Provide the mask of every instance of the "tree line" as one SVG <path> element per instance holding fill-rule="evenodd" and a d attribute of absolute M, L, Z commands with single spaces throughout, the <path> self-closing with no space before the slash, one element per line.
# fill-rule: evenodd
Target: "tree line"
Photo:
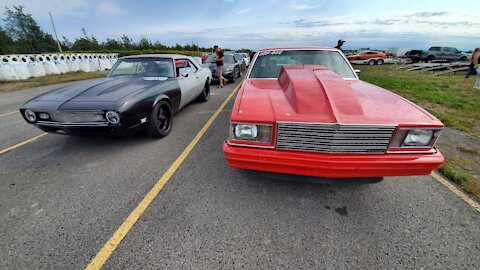
<path fill-rule="evenodd" d="M 0 54 L 40 53 L 58 52 L 58 45 L 52 35 L 43 31 L 34 19 L 31 14 L 26 13 L 24 7 L 20 6 L 6 7 L 4 13 L 5 17 L 3 20 L 5 23 L 4 28 L 0 26 Z M 147 51 L 151 52 L 160 51 L 175 51 L 204 52 L 211 51 L 211 48 L 200 47 L 195 43 L 185 45 L 177 44 L 173 46 L 167 46 L 158 41 L 153 42 L 145 37 L 143 37 L 137 42 L 125 34 L 119 39 L 107 38 L 105 42 L 100 42 L 92 35 L 88 35 L 86 29 L 82 27 L 81 29 L 83 36 L 77 38 L 72 42 L 68 40 L 64 35 L 59 42 L 63 51 L 83 52 L 87 51 L 106 52 L 137 51 Z"/>

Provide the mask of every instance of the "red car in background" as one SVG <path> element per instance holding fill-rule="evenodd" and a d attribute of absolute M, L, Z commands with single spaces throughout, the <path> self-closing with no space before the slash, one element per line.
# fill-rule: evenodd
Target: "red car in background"
<path fill-rule="evenodd" d="M 223 145 L 224 156 L 229 167 L 279 173 L 330 178 L 364 178 L 380 179 L 385 176 L 426 175 L 439 167 L 445 159 L 434 145 L 444 125 L 440 121 L 422 108 L 399 96 L 377 86 L 361 81 L 343 54 L 338 49 L 312 47 L 267 48 L 256 53 L 253 62 L 239 91 L 231 114 L 229 136 Z"/>
<path fill-rule="evenodd" d="M 347 58 L 350 62 L 355 61 L 361 61 L 361 60 L 365 61 L 370 65 L 380 64 L 380 65 L 384 63 L 384 59 L 387 59 L 387 55 L 384 53 L 376 51 L 364 51 L 355 55 L 351 55 L 347 56 Z M 370 60 L 371 61 L 366 61 L 366 60 Z"/>

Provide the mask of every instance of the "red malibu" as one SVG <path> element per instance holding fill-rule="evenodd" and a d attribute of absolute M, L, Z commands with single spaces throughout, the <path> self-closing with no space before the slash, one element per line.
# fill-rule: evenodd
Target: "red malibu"
<path fill-rule="evenodd" d="M 329 48 L 309 47 L 266 48 L 257 52 L 237 96 L 231 115 L 229 136 L 223 145 L 224 155 L 230 167 L 270 172 L 329 178 L 377 178 L 387 176 L 427 175 L 433 170 L 438 169 L 445 159 L 434 145 L 443 127 L 440 121 L 422 108 L 395 94 L 374 85 L 361 81 L 343 54 L 338 50 Z"/>

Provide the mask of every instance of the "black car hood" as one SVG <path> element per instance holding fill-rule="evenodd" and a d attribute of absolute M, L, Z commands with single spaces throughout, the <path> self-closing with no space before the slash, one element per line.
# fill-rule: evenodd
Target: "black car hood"
<path fill-rule="evenodd" d="M 158 83 L 167 79 L 163 78 L 158 78 L 146 79 L 142 77 L 137 77 L 123 76 L 125 77 L 105 78 L 93 81 L 75 84 L 70 86 L 64 87 L 51 91 L 33 99 L 32 101 L 59 102 L 63 103 L 66 102 L 116 102 L 139 91 L 158 85 Z"/>

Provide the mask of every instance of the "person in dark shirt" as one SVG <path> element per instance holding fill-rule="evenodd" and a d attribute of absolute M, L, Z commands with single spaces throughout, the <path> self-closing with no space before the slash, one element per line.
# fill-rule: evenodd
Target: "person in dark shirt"
<path fill-rule="evenodd" d="M 214 51 L 217 55 L 216 64 L 216 75 L 219 81 L 220 86 L 218 87 L 223 88 L 223 85 L 226 84 L 226 80 L 223 76 L 223 69 L 224 55 L 220 48 L 216 45 L 214 47 Z"/>
<path fill-rule="evenodd" d="M 470 59 L 470 63 L 468 67 L 467 74 L 465 75 L 464 82 L 464 86 L 468 85 L 468 78 L 472 75 L 477 75 L 477 79 L 474 88 L 479 89 L 480 89 L 480 75 L 477 70 L 480 66 L 480 48 L 475 48 Z"/>
<path fill-rule="evenodd" d="M 340 39 L 337 41 L 337 46 L 334 47 L 342 51 L 343 53 L 342 47 L 345 42 L 344 40 Z"/>

